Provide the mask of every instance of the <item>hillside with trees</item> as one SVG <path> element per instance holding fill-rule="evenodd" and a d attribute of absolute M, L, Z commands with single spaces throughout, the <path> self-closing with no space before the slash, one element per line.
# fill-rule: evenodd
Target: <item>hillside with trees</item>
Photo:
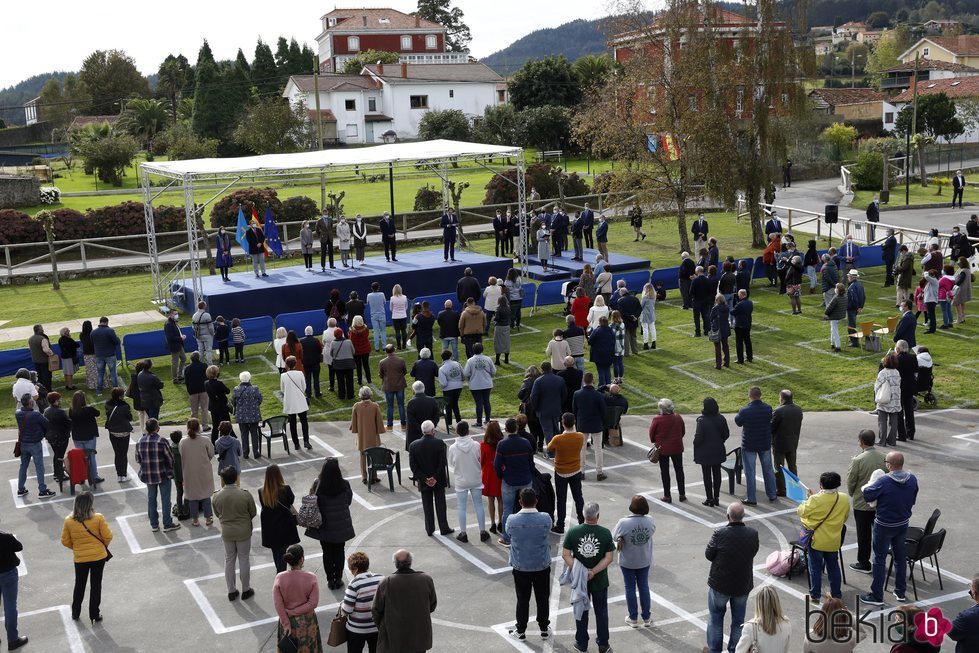
<path fill-rule="evenodd" d="M 571 62 L 585 55 L 599 55 L 609 51 L 606 45 L 606 37 L 602 29 L 603 18 L 589 21 L 578 19 L 557 27 L 537 30 L 520 38 L 507 47 L 480 60 L 503 76 L 515 73 L 527 60 L 538 59 L 551 55 L 562 55 Z"/>

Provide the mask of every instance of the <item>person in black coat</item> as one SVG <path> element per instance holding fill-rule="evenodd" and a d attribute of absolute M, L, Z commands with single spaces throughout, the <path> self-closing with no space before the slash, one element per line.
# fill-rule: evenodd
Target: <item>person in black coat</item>
<path fill-rule="evenodd" d="M 455 213 L 453 207 L 448 207 L 447 211 L 441 216 L 440 223 L 443 233 L 443 239 L 444 259 L 446 262 L 451 261 L 455 261 L 454 255 L 460 223 L 458 216 Z"/>
<path fill-rule="evenodd" d="M 384 246 L 385 255 L 387 262 L 396 261 L 397 242 L 396 237 L 397 231 L 395 223 L 392 217 L 388 212 L 384 212 L 379 224 L 381 234 L 382 242 Z"/>
<path fill-rule="evenodd" d="M 564 400 L 562 408 L 562 413 L 573 412 L 573 402 L 574 394 L 582 387 L 583 371 L 576 368 L 574 358 L 568 355 L 564 362 L 565 368 L 555 373 L 564 380 L 567 390 L 567 394 Z"/>
<path fill-rule="evenodd" d="M 695 273 L 696 266 L 694 261 L 686 251 L 681 254 L 681 263 L 679 267 L 678 274 L 679 289 L 681 294 L 683 310 L 691 310 L 690 288 L 692 279 Z"/>
<path fill-rule="evenodd" d="M 200 420 L 202 429 L 207 431 L 209 424 L 208 401 L 205 388 L 207 365 L 201 361 L 199 352 L 192 352 L 191 357 L 191 363 L 187 365 L 184 371 L 184 382 L 189 398 L 192 417 Z"/>
<path fill-rule="evenodd" d="M 163 382 L 154 374 L 152 370 L 153 364 L 151 359 L 147 359 L 143 361 L 143 369 L 137 377 L 137 386 L 139 390 L 140 398 L 140 405 L 149 418 L 154 418 L 158 419 L 163 400 L 162 390 L 164 386 Z"/>
<path fill-rule="evenodd" d="M 709 324 L 711 304 L 715 296 L 714 291 L 717 285 L 712 285 L 704 273 L 704 268 L 698 266 L 695 270 L 695 277 L 691 280 L 690 291 L 690 300 L 692 305 L 695 330 L 695 337 L 701 337 L 701 324 L 704 331 L 709 330 Z"/>
<path fill-rule="evenodd" d="M 723 355 L 723 368 L 729 368 L 730 359 L 728 342 L 730 335 L 730 313 L 723 295 L 717 295 L 715 299 L 715 303 L 710 312 L 710 330 L 719 333 L 719 340 L 713 343 L 715 351 L 715 366 L 718 370 L 722 369 L 722 353 Z"/>
<path fill-rule="evenodd" d="M 508 223 L 501 210 L 497 209 L 494 218 L 492 222 L 495 240 L 495 257 L 507 256 L 508 234 L 509 228 Z M 443 217 L 443 225 L 444 223 L 444 215 Z"/>
<path fill-rule="evenodd" d="M 885 272 L 885 280 L 884 287 L 888 287 L 894 285 L 894 268 L 897 257 L 898 243 L 893 229 L 887 229 L 887 236 L 882 245 L 882 257 L 884 262 Z"/>
<path fill-rule="evenodd" d="M 333 590 L 343 588 L 342 580 L 345 563 L 344 552 L 345 543 L 355 537 L 355 533 L 350 512 L 353 494 L 349 483 L 343 478 L 337 458 L 327 458 L 311 493 L 316 495 L 318 508 L 323 522 L 319 527 L 305 529 L 305 536 L 319 540 L 322 548 L 324 571 L 327 577 L 329 589 Z"/>
<path fill-rule="evenodd" d="M 220 422 L 231 421 L 230 408 L 228 400 L 230 389 L 218 378 L 220 370 L 217 366 L 212 365 L 207 368 L 207 379 L 205 383 L 205 391 L 208 397 L 208 407 L 210 414 L 212 431 L 211 436 L 212 444 L 218 439 Z M 231 436 L 235 437 L 233 429 Z"/>
<path fill-rule="evenodd" d="M 914 407 L 916 402 L 915 395 L 917 391 L 916 379 L 919 368 L 917 356 L 910 350 L 907 341 L 899 340 L 894 347 L 897 353 L 897 368 L 901 381 L 901 401 L 903 416 L 898 421 L 898 441 L 904 441 L 908 439 L 913 440 L 915 432 L 915 424 Z"/>
<path fill-rule="evenodd" d="M 270 549 L 277 572 L 285 571 L 287 566 L 283 557 L 286 550 L 289 546 L 300 542 L 296 520 L 290 509 L 295 502 L 295 495 L 290 486 L 285 484 L 279 465 L 271 464 L 266 468 L 264 484 L 257 494 L 261 508 L 260 520 L 262 533 L 261 542 L 263 547 Z"/>
<path fill-rule="evenodd" d="M 737 364 L 744 364 L 746 352 L 748 362 L 753 362 L 753 351 L 751 337 L 753 303 L 748 297 L 746 290 L 738 290 L 738 300 L 730 313 L 733 318 L 736 341 Z"/>
<path fill-rule="evenodd" d="M 412 390 L 415 396 L 406 404 L 407 426 L 405 436 L 405 448 L 410 451 L 411 444 L 423 436 L 422 425 L 428 419 L 435 424 L 439 423 L 441 415 L 435 398 L 427 394 L 424 382 L 419 380 L 412 383 Z"/>
<path fill-rule="evenodd" d="M 436 378 L 438 377 L 439 369 L 438 365 L 431 359 L 431 350 L 426 347 L 419 352 L 419 359 L 413 364 L 409 373 L 415 380 L 423 383 L 425 388 L 425 394 L 430 397 L 436 397 Z"/>
<path fill-rule="evenodd" d="M 461 306 L 465 306 L 468 299 L 473 299 L 473 302 L 478 304 L 481 298 L 482 291 L 478 280 L 473 276 L 473 272 L 471 268 L 467 267 L 464 271 L 464 276 L 458 280 L 456 294 Z"/>
<path fill-rule="evenodd" d="M 719 497 L 721 482 L 721 466 L 727 457 L 725 443 L 729 436 L 729 427 L 725 417 L 719 413 L 719 408 L 716 400 L 711 397 L 706 397 L 703 401 L 702 415 L 697 418 L 696 430 L 693 443 L 694 449 L 694 462 L 702 467 L 703 478 L 707 498 L 703 503 L 706 507 L 719 506 Z"/>
<path fill-rule="evenodd" d="M 72 424 L 67 412 L 61 406 L 61 394 L 52 391 L 47 397 L 49 405 L 44 411 L 43 415 L 48 421 L 48 430 L 45 435 L 52 449 L 54 461 L 54 481 L 59 482 L 69 479 L 64 472 L 64 460 L 71 434 Z"/>
<path fill-rule="evenodd" d="M 413 476 L 418 484 L 423 502 L 425 529 L 428 536 L 432 536 L 435 530 L 435 521 L 437 517 L 440 534 L 449 535 L 455 531 L 448 525 L 446 514 L 445 489 L 448 484 L 447 471 L 447 455 L 445 442 L 435 437 L 435 421 L 427 420 L 421 424 L 423 436 L 409 446 L 409 465 Z"/>
<path fill-rule="evenodd" d="M 868 206 L 866 210 L 866 220 L 868 223 L 868 232 L 869 240 L 871 241 L 875 240 L 875 225 L 879 222 L 880 216 L 880 211 L 879 198 L 875 195 L 873 199 Z"/>
<path fill-rule="evenodd" d="M 3 586 L 3 598 L 6 621 L 5 626 L 8 639 L 8 650 L 12 651 L 22 647 L 28 643 L 28 637 L 19 635 L 16 619 L 18 614 L 17 599 L 19 576 L 17 568 L 20 564 L 20 560 L 16 554 L 23 551 L 23 544 L 11 533 L 0 530 L 0 577 L 4 577 Z"/>
<path fill-rule="evenodd" d="M 637 330 L 639 326 L 639 320 L 642 313 L 642 307 L 639 298 L 631 293 L 627 292 L 619 297 L 617 308 L 622 318 L 626 330 L 625 355 L 630 356 L 638 354 Z"/>
<path fill-rule="evenodd" d="M 322 397 L 320 386 L 320 373 L 323 347 L 321 342 L 315 336 L 312 326 L 307 326 L 304 331 L 305 336 L 299 340 L 302 351 L 303 372 L 306 380 L 306 396 L 308 400 L 313 393 L 317 399 Z"/>
<path fill-rule="evenodd" d="M 248 252 L 252 259 L 254 273 L 256 277 L 267 277 L 265 262 L 265 246 L 266 238 L 263 229 L 254 220 L 245 234 Z"/>

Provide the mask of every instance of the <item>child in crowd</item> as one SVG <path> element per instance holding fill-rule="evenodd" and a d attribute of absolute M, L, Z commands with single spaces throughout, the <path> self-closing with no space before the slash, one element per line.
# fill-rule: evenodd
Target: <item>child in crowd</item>
<path fill-rule="evenodd" d="M 918 317 L 925 313 L 925 321 L 924 323 L 927 327 L 928 319 L 924 302 L 924 289 L 927 285 L 927 281 L 922 277 L 919 281 L 918 286 L 915 290 L 913 296 L 914 304 L 916 312 L 915 315 L 916 322 Z"/>
<path fill-rule="evenodd" d="M 218 458 L 218 468 L 223 469 L 228 466 L 232 467 L 237 471 L 240 477 L 241 467 L 241 458 L 243 454 L 241 442 L 237 439 L 232 429 L 232 424 L 228 421 L 222 421 L 219 426 L 219 436 L 215 443 L 215 453 Z"/>
<path fill-rule="evenodd" d="M 183 497 L 182 461 L 179 449 L 179 443 L 182 438 L 182 430 L 175 430 L 170 433 L 171 447 L 174 469 L 174 482 L 176 490 L 176 499 L 173 510 L 175 516 L 179 519 L 184 519 L 189 518 L 189 507 L 185 507 Z"/>
<path fill-rule="evenodd" d="M 231 359 L 229 349 L 229 340 L 231 336 L 231 328 L 227 325 L 223 316 L 218 315 L 216 321 L 214 338 L 219 350 L 219 364 L 230 363 Z"/>
<path fill-rule="evenodd" d="M 235 362 L 242 363 L 245 361 L 244 354 L 244 346 L 246 338 L 246 334 L 242 326 L 239 318 L 233 318 L 231 325 L 231 335 L 235 350 Z"/>

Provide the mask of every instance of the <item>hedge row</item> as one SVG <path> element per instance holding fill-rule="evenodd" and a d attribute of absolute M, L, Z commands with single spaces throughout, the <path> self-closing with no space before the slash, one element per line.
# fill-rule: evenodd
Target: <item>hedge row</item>
<path fill-rule="evenodd" d="M 145 233 L 145 221 L 143 204 L 135 202 L 126 202 L 121 204 L 93 209 L 81 213 L 73 209 L 62 208 L 53 210 L 55 218 L 55 236 L 58 241 L 110 236 L 137 235 Z M 13 244 L 43 242 L 46 238 L 41 224 L 22 212 L 11 209 L 0 210 L 0 244 Z M 160 206 L 155 209 L 154 215 L 157 232 L 182 230 L 185 226 L 184 207 Z"/>

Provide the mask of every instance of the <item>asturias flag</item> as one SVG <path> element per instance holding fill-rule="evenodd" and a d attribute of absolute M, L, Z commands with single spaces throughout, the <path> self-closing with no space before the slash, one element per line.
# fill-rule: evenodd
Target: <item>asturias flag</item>
<path fill-rule="evenodd" d="M 781 469 L 784 477 L 786 490 L 786 497 L 801 504 L 807 500 L 807 490 L 799 478 L 784 466 Z"/>
<path fill-rule="evenodd" d="M 248 227 L 242 208 L 240 206 L 239 209 L 237 219 L 237 226 L 235 239 L 245 252 L 247 254 L 249 251 L 246 234 Z"/>
<path fill-rule="evenodd" d="M 275 221 L 270 207 L 266 208 L 264 228 L 267 247 L 278 256 L 281 257 L 283 253 L 283 248 Z"/>

